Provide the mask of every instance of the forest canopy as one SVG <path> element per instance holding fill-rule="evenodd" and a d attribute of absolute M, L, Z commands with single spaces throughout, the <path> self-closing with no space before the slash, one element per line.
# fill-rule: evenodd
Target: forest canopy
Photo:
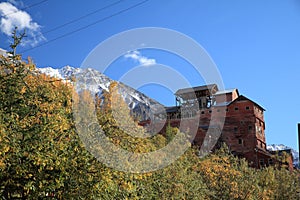
<path fill-rule="evenodd" d="M 178 159 L 170 165 L 160 170 L 144 173 L 128 173 L 115 170 L 106 166 L 93 157 L 85 147 L 77 134 L 72 113 L 73 94 L 74 90 L 70 83 L 39 73 L 31 59 L 23 61 L 20 56 L 6 57 L 1 56 L 0 61 L 0 195 L 2 199 L 42 199 L 46 197 L 56 199 L 298 199 L 300 192 L 299 171 L 290 172 L 283 168 L 268 167 L 260 170 L 250 168 L 245 160 L 233 157 L 226 146 L 202 159 L 197 156 L 197 150 L 191 147 Z M 122 125 L 127 127 L 127 131 L 130 130 L 144 134 L 145 130 L 136 124 L 129 124 L 128 120 L 130 117 L 128 109 L 118 94 L 112 95 L 115 91 L 114 86 L 118 83 L 113 83 L 103 99 L 96 99 L 96 111 L 98 122 L 111 142 L 126 150 L 134 152 L 146 152 L 155 151 L 165 146 L 173 135 L 179 134 L 175 128 L 167 128 L 166 137 L 159 134 L 146 139 L 130 137 L 117 123 L 112 114 L 111 99 L 116 97 L 118 109 L 123 117 Z"/>

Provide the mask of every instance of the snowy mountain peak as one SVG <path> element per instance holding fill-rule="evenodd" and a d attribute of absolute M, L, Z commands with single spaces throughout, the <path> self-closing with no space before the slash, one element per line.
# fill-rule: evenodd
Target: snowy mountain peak
<path fill-rule="evenodd" d="M 0 56 L 8 57 L 13 55 L 6 50 L 1 48 L 0 49 Z"/>
<path fill-rule="evenodd" d="M 42 68 L 38 68 L 39 72 L 46 74 L 50 76 L 65 80 L 70 80 L 73 76 L 78 84 L 75 85 L 81 89 L 86 89 L 90 90 L 92 94 L 98 94 L 98 97 L 102 95 L 104 90 L 108 91 L 110 83 L 114 81 L 108 77 L 100 72 L 94 69 L 90 68 L 75 68 L 70 66 L 66 66 L 60 69 L 55 69 L 50 67 Z M 120 82 L 118 85 L 119 86 L 118 90 L 121 95 L 131 111 L 142 120 L 146 120 L 147 119 L 152 118 L 153 114 L 157 112 L 157 110 L 164 109 L 163 105 L 152 99 L 140 92 Z"/>
<path fill-rule="evenodd" d="M 9 56 L 8 55 L 7 51 L 1 48 L 0 49 L 0 55 L 4 56 L 5 57 Z"/>
<path fill-rule="evenodd" d="M 38 71 L 40 71 L 42 73 L 49 75 L 49 76 L 61 79 L 66 79 L 76 74 L 77 73 L 79 73 L 81 69 L 79 68 L 75 68 L 70 66 L 66 66 L 64 67 L 59 69 L 55 69 L 51 67 L 39 68 L 38 67 Z"/>
<path fill-rule="evenodd" d="M 59 73 L 59 69 L 54 69 L 50 67 L 45 67 L 47 68 L 38 68 L 38 69 L 40 72 L 50 76 L 53 77 L 60 79 L 63 79 L 63 76 L 62 78 L 60 71 Z"/>

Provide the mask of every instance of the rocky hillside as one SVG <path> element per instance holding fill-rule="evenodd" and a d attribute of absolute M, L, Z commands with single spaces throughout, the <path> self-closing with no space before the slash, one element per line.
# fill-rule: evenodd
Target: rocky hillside
<path fill-rule="evenodd" d="M 80 68 L 75 68 L 70 66 L 66 66 L 60 69 L 55 69 L 50 67 L 44 68 L 38 68 L 39 72 L 58 78 L 66 80 L 71 80 L 73 76 L 78 81 L 81 83 L 84 83 L 85 87 L 89 90 L 94 94 L 102 95 L 104 90 L 108 91 L 109 85 L 113 80 L 96 70 L 91 68 L 82 69 Z M 134 89 L 129 86 L 119 82 L 119 92 L 122 96 L 131 111 L 134 115 L 139 117 L 140 120 L 146 120 L 152 118 L 153 114 L 157 112 L 161 109 L 164 109 L 164 106 L 158 102 L 150 98 L 144 94 Z"/>

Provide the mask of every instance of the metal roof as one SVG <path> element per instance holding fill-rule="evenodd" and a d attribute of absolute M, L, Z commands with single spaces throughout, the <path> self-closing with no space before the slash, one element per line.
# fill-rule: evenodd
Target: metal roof
<path fill-rule="evenodd" d="M 233 101 L 231 103 L 235 102 L 236 101 L 247 100 L 251 102 L 258 107 L 264 111 L 266 110 L 261 106 L 255 102 L 248 98 L 242 95 L 241 95 Z"/>
<path fill-rule="evenodd" d="M 281 150 L 268 150 L 271 154 L 275 154 L 278 153 L 278 155 L 282 155 L 284 151 L 285 152 L 288 154 L 292 154 L 292 150 L 290 149 L 283 149 Z"/>
<path fill-rule="evenodd" d="M 230 102 L 225 102 L 215 103 L 217 104 L 211 106 L 215 107 L 220 107 L 224 106 L 222 107 L 230 105 L 232 101 L 228 101 Z"/>
<path fill-rule="evenodd" d="M 177 90 L 175 94 L 176 95 L 178 95 L 188 93 L 199 91 L 210 90 L 214 89 L 218 90 L 218 88 L 216 84 L 210 84 L 208 85 L 198 86 L 189 88 L 185 88 Z"/>
<path fill-rule="evenodd" d="M 218 91 L 213 95 L 218 95 L 232 93 L 236 90 L 236 91 L 239 97 L 239 94 L 238 89 L 234 88 L 232 89 L 228 89 L 220 91 Z"/>

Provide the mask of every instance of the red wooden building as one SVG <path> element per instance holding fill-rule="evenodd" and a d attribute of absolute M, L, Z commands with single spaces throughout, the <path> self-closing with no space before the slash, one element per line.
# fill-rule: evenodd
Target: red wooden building
<path fill-rule="evenodd" d="M 273 156 L 267 149 L 265 133 L 264 108 L 250 99 L 244 96 L 239 94 L 238 90 L 234 89 L 219 91 L 217 85 L 211 84 L 192 88 L 180 89 L 175 93 L 177 105 L 173 107 L 166 107 L 165 111 L 157 114 L 151 121 L 145 121 L 140 124 L 145 126 L 150 130 L 163 133 L 167 124 L 169 124 L 174 127 L 179 127 L 182 132 L 188 131 L 191 132 L 191 127 L 196 127 L 195 134 L 191 142 L 200 148 L 204 149 L 207 142 L 206 138 L 208 133 L 216 137 L 216 142 L 213 144 L 215 149 L 221 141 L 226 143 L 234 155 L 246 158 L 252 167 L 259 168 L 274 164 Z"/>

